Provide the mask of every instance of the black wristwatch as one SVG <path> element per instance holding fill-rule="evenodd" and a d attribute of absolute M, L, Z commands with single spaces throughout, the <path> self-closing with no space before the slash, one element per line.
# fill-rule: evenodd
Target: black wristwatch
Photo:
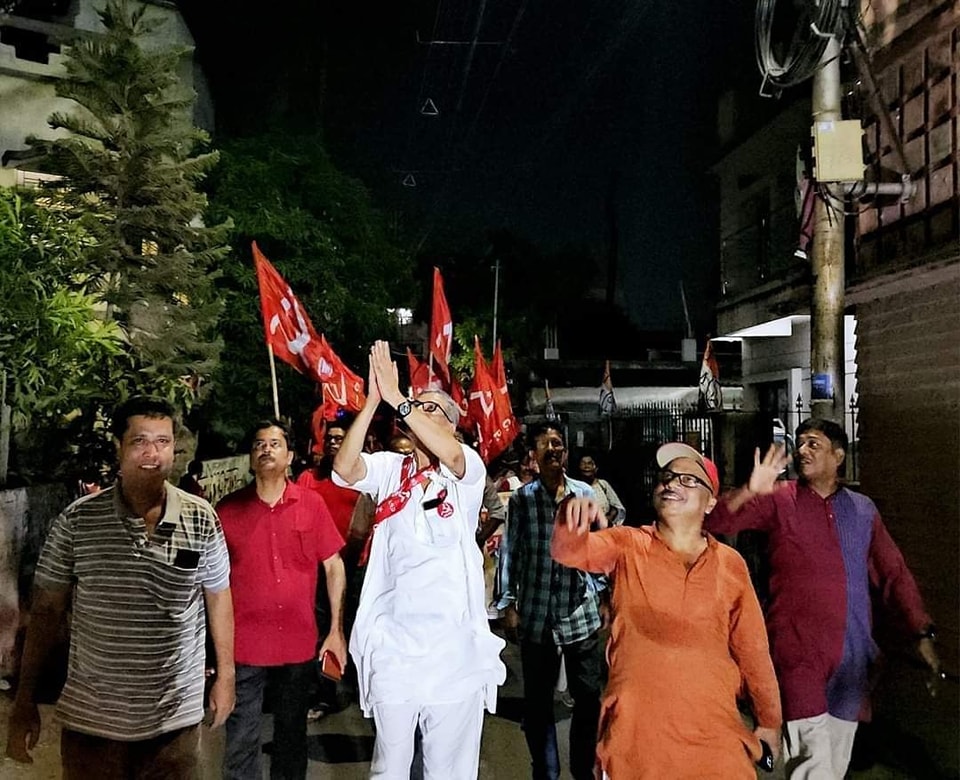
<path fill-rule="evenodd" d="M 935 642 L 937 638 L 937 634 L 936 627 L 931 623 L 926 629 L 917 635 L 917 640 L 920 641 L 924 639 L 929 639 Z"/>
<path fill-rule="evenodd" d="M 413 407 L 410 401 L 405 399 L 396 407 L 397 416 L 400 420 L 404 418 L 411 413 Z"/>

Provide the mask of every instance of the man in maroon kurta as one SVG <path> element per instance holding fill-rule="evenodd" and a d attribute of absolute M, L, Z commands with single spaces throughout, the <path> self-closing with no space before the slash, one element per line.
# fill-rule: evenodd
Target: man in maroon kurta
<path fill-rule="evenodd" d="M 757 451 L 754 470 L 747 485 L 724 496 L 705 524 L 711 532 L 729 534 L 752 528 L 769 534 L 770 598 L 765 612 L 771 650 L 781 689 L 786 726 L 785 749 L 787 777 L 843 777 L 849 762 L 858 719 L 867 716 L 869 669 L 879 652 L 872 638 L 871 589 L 880 595 L 884 605 L 898 611 L 917 641 L 919 653 L 935 671 L 940 667 L 932 639 L 932 625 L 914 580 L 871 499 L 841 485 L 839 475 L 848 445 L 843 427 L 829 420 L 808 419 L 797 428 L 798 482 L 776 481 L 788 461 L 782 451 L 772 447 L 762 462 Z"/>

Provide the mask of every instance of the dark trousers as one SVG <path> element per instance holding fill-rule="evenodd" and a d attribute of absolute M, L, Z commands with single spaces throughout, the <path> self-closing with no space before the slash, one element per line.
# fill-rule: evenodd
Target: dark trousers
<path fill-rule="evenodd" d="M 559 671 L 560 657 L 554 644 L 522 640 L 520 644 L 525 703 L 524 730 L 532 761 L 533 780 L 558 780 L 560 773 L 554 714 L 554 691 Z M 602 667 L 601 648 L 598 636 L 594 634 L 585 640 L 560 647 L 565 662 L 569 691 L 574 700 L 570 734 L 570 751 L 571 773 L 576 780 L 593 780 L 600 701 Z"/>
<path fill-rule="evenodd" d="M 271 691 L 271 708 L 274 720 L 273 750 L 271 756 L 271 778 L 278 780 L 304 780 L 307 768 L 307 748 L 306 717 L 315 679 L 316 663 L 312 660 L 303 663 L 272 667 L 236 665 L 236 707 L 226 723 L 226 753 L 224 761 L 224 779 L 229 780 L 260 780 L 262 776 L 261 751 L 261 736 L 262 714 L 265 690 Z"/>
<path fill-rule="evenodd" d="M 108 739 L 65 729 L 61 733 L 61 759 L 64 780 L 192 780 L 198 764 L 200 726 L 196 725 L 165 733 L 153 738 L 131 742 Z"/>

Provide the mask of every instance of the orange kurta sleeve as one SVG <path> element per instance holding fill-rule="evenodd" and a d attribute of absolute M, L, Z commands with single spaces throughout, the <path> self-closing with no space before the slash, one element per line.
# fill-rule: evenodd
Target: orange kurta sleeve
<path fill-rule="evenodd" d="M 569 531 L 565 523 L 555 522 L 551 545 L 551 556 L 558 562 L 566 566 L 588 572 L 609 574 L 614 568 L 619 557 L 623 554 L 625 541 L 631 529 L 623 527 L 612 528 L 581 534 Z"/>
<path fill-rule="evenodd" d="M 728 564 L 734 576 L 732 586 L 739 590 L 734 594 L 729 643 L 730 651 L 738 666 L 750 697 L 758 725 L 777 729 L 782 725 L 781 703 L 778 684 L 770 655 L 767 635 L 763 615 L 746 566 L 740 555 L 730 555 Z"/>

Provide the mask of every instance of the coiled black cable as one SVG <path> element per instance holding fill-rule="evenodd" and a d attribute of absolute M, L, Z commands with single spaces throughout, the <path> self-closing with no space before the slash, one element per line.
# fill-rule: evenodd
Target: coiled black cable
<path fill-rule="evenodd" d="M 843 37 L 849 16 L 845 11 L 842 0 L 794 0 L 792 5 L 797 14 L 797 21 L 789 42 L 785 47 L 774 42 L 775 21 L 778 29 L 785 27 L 782 19 L 776 18 L 777 0 L 757 0 L 755 19 L 755 52 L 758 66 L 764 79 L 764 87 L 768 84 L 780 89 L 797 85 L 812 76 L 818 68 L 830 36 Z"/>

